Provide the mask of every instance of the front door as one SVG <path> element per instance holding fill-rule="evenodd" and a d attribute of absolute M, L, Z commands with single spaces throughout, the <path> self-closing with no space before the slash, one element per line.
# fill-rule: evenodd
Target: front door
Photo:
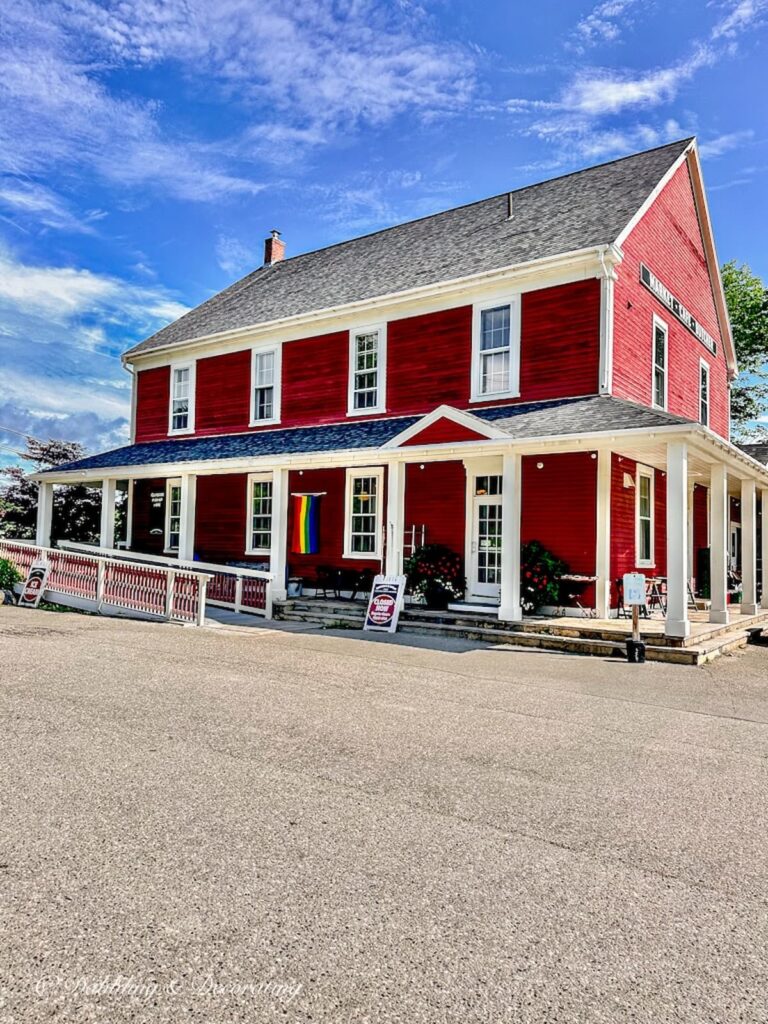
<path fill-rule="evenodd" d="M 475 477 L 473 508 L 472 564 L 470 582 L 470 593 L 479 597 L 500 599 L 500 587 L 502 526 L 501 489 L 501 476 L 490 475 Z"/>

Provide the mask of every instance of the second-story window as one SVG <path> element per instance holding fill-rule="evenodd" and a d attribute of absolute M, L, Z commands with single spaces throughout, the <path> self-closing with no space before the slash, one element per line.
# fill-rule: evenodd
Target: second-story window
<path fill-rule="evenodd" d="M 375 325 L 353 330 L 350 335 L 348 415 L 356 415 L 383 412 L 385 407 L 386 355 L 386 330 L 384 325 Z"/>
<path fill-rule="evenodd" d="M 519 296 L 508 300 L 474 306 L 473 326 L 472 400 L 477 401 L 488 398 L 515 397 L 519 391 L 520 309 Z"/>
<path fill-rule="evenodd" d="M 700 360 L 699 390 L 699 418 L 702 425 L 709 426 L 709 396 L 710 392 L 709 385 L 709 366 L 704 360 Z"/>
<path fill-rule="evenodd" d="M 194 362 L 189 364 L 173 364 L 170 369 L 170 398 L 169 421 L 169 433 L 191 433 L 194 429 L 195 368 Z"/>
<path fill-rule="evenodd" d="M 252 360 L 252 388 L 251 425 L 261 425 L 267 423 L 278 423 L 280 418 L 281 350 L 279 347 L 269 349 L 254 349 Z"/>
<path fill-rule="evenodd" d="M 667 409 L 667 372 L 668 350 L 668 326 L 662 320 L 654 315 L 653 322 L 653 405 L 662 409 Z"/>

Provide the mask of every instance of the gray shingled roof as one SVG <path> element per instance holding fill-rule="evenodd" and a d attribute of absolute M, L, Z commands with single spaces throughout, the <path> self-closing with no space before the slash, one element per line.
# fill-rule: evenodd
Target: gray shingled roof
<path fill-rule="evenodd" d="M 768 465 L 768 442 L 757 442 L 753 443 L 744 443 L 738 445 L 745 453 L 757 461 L 762 463 Z"/>
<path fill-rule="evenodd" d="M 290 258 L 272 266 L 259 268 L 128 351 L 130 355 L 223 332 L 485 272 L 614 241 L 663 176 L 692 140 L 685 139 L 649 151 L 512 191 L 514 218 L 508 219 L 508 193 Z"/>
<path fill-rule="evenodd" d="M 306 454 L 344 450 L 376 450 L 422 418 L 410 416 L 325 425 L 316 427 L 262 430 L 246 434 L 211 436 L 134 444 L 58 466 L 48 471 L 52 476 L 62 472 L 156 465 L 174 465 L 192 462 L 226 459 L 241 460 L 266 456 Z M 552 435 L 571 435 L 623 429 L 649 429 L 674 425 L 698 425 L 682 417 L 607 396 L 594 396 L 468 410 L 474 416 L 503 429 L 513 438 L 521 440 Z"/>

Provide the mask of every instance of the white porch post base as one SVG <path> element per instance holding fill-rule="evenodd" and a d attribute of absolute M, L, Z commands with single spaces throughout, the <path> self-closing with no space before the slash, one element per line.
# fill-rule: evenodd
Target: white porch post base
<path fill-rule="evenodd" d="M 387 575 L 401 575 L 403 570 L 404 512 L 405 480 L 406 464 L 401 462 L 395 462 L 389 464 L 388 473 L 387 506 L 387 526 L 385 564 L 384 570 Z"/>
<path fill-rule="evenodd" d="M 100 524 L 100 548 L 114 548 L 115 519 L 116 481 L 112 479 L 103 479 L 102 484 L 101 513 Z"/>
<path fill-rule="evenodd" d="M 197 477 L 191 474 L 184 474 L 181 478 L 180 511 L 180 523 L 178 557 L 181 561 L 191 561 L 194 557 L 195 520 L 196 498 L 196 487 Z"/>
<path fill-rule="evenodd" d="M 521 537 L 521 455 L 514 453 L 503 455 L 502 466 L 502 536 L 500 605 L 498 615 L 500 621 L 518 622 L 522 620 L 522 611 L 520 593 L 520 584 L 521 562 L 520 557 Z"/>
<path fill-rule="evenodd" d="M 742 533 L 742 597 L 741 612 L 745 615 L 756 615 L 759 611 L 756 595 L 756 490 L 755 480 L 742 480 L 741 487 Z"/>
<path fill-rule="evenodd" d="M 54 488 L 53 483 L 41 482 L 38 486 L 38 498 L 36 532 L 36 544 L 41 547 L 50 547 L 51 537 Z"/>
<path fill-rule="evenodd" d="M 728 624 L 730 620 L 728 601 L 728 536 L 729 502 L 727 472 L 724 464 L 716 464 L 711 467 L 710 490 L 710 507 L 711 527 L 710 550 L 711 601 L 709 621 L 718 624 Z"/>
<path fill-rule="evenodd" d="M 289 496 L 288 492 L 289 482 L 289 474 L 287 469 L 276 469 L 273 474 L 272 507 L 272 541 L 270 551 L 270 571 L 273 575 L 272 588 L 272 598 L 284 602 L 287 598 L 287 527 Z"/>
<path fill-rule="evenodd" d="M 687 592 L 688 532 L 688 464 L 687 445 L 682 441 L 667 444 L 667 508 L 666 512 L 668 601 L 665 631 L 667 635 L 684 638 L 690 635 Z"/>

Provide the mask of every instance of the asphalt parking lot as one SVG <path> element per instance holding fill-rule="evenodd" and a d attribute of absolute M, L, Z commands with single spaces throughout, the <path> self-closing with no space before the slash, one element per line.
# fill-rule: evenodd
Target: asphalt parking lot
<path fill-rule="evenodd" d="M 503 1022 L 764 1022 L 768 1016 L 768 648 L 751 649 L 700 668 L 620 663 L 448 641 L 439 651 L 412 637 L 392 643 L 330 633 L 187 628 L 0 607 L 0 887 L 0 1021 L 133 1022 L 420 1022 L 460 1024 Z"/>

